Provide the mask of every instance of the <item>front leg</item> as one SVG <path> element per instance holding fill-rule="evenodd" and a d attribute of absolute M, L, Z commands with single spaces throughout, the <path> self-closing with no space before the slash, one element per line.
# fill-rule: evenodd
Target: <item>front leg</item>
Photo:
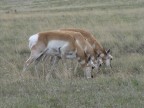
<path fill-rule="evenodd" d="M 87 79 L 92 78 L 91 72 L 92 70 L 93 69 L 89 66 L 83 68 L 84 74 Z"/>

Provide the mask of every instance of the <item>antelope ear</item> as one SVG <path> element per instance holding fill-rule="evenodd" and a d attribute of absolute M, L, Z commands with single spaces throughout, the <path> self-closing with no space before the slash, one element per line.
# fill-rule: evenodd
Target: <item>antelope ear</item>
<path fill-rule="evenodd" d="M 107 54 L 110 53 L 110 49 L 109 48 L 106 52 Z"/>

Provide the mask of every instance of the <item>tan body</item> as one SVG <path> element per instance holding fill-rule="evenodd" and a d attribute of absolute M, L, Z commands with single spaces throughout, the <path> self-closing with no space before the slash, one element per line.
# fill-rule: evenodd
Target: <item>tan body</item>
<path fill-rule="evenodd" d="M 102 56 L 103 61 L 107 66 L 111 66 L 111 64 L 110 63 L 113 57 L 110 55 L 110 49 L 107 51 L 105 50 L 97 40 L 91 33 L 87 31 L 82 29 L 73 28 L 70 28 L 66 29 L 59 29 L 61 30 L 68 31 L 72 31 L 81 33 L 83 37 L 87 39 L 89 43 L 93 48 L 96 55 L 99 54 L 100 54 L 101 58 Z"/>
<path fill-rule="evenodd" d="M 90 68 L 91 66 L 89 65 L 91 65 L 88 60 L 88 58 L 85 52 L 85 51 L 81 45 L 83 40 L 79 41 L 75 38 L 74 37 L 78 36 L 78 37 L 82 34 L 78 33 L 72 33 L 57 31 L 50 31 L 48 32 L 42 32 L 34 35 L 29 38 L 29 47 L 31 51 L 31 54 L 29 58 L 26 62 L 24 68 L 24 72 L 31 63 L 36 61 L 41 55 L 46 54 L 57 56 L 59 56 L 64 59 L 66 59 L 70 57 L 72 54 L 72 59 L 73 59 L 77 58 L 79 63 L 81 64 L 82 68 L 84 68 L 86 71 L 87 69 L 86 67 Z M 90 74 L 89 77 L 91 77 Z"/>
<path fill-rule="evenodd" d="M 64 33 L 69 34 L 73 37 L 75 38 L 77 44 L 83 49 L 87 56 L 87 57 L 91 57 L 94 61 L 96 58 L 94 51 L 94 50 L 86 38 L 84 37 L 83 36 L 81 33 L 73 31 L 71 31 L 59 30 Z"/>
<path fill-rule="evenodd" d="M 89 43 L 93 48 L 96 54 L 99 52 L 104 53 L 106 53 L 105 49 L 103 48 L 97 40 L 91 33 L 87 31 L 82 29 L 73 28 L 69 28 L 67 29 L 59 29 L 61 30 L 68 31 L 72 31 L 81 33 L 83 37 L 87 39 Z"/>
<path fill-rule="evenodd" d="M 87 60 L 90 59 L 92 60 L 93 64 L 91 64 L 93 68 L 94 66 L 97 70 L 102 63 L 103 63 L 100 57 L 98 57 L 98 54 L 94 52 L 94 49 L 88 41 L 88 39 L 87 39 L 80 33 L 76 31 L 65 30 L 59 29 L 61 30 L 56 30 L 53 32 L 58 32 L 58 31 L 62 33 L 68 34 L 69 37 L 69 35 L 72 36 L 76 41 L 76 43 L 79 47 L 80 45 L 80 47 L 84 52 L 86 54 L 86 58 Z M 58 62 L 61 58 L 56 56 L 52 56 L 51 59 L 51 60 L 53 63 L 51 64 L 55 65 L 57 62 L 58 64 Z M 86 62 L 83 60 L 78 61 L 81 63 Z M 80 59 L 78 56 L 78 60 Z M 78 52 L 79 53 L 82 51 Z"/>

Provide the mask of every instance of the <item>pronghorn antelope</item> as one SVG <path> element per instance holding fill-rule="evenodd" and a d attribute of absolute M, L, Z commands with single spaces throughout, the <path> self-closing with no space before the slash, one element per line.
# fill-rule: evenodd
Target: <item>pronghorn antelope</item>
<path fill-rule="evenodd" d="M 77 58 L 79 63 L 81 64 L 81 66 L 85 72 L 87 78 L 91 78 L 91 67 L 93 66 L 97 66 L 94 61 L 93 57 L 89 57 L 88 53 L 87 52 L 86 47 L 84 50 L 82 47 L 79 41 L 75 38 L 74 39 L 74 35 L 78 36 L 82 35 L 81 34 L 77 32 L 67 33 L 69 32 L 55 31 L 51 31 L 47 32 L 44 32 L 38 33 L 34 35 L 32 35 L 29 39 L 29 47 L 31 51 L 31 53 L 29 59 L 25 62 L 23 71 L 25 71 L 29 65 L 33 62 L 35 62 L 44 55 L 48 55 L 61 57 L 63 59 L 72 59 Z"/>
<path fill-rule="evenodd" d="M 76 43 L 83 49 L 86 55 L 86 56 L 91 58 L 94 64 L 93 63 L 93 67 L 98 68 L 102 63 L 102 61 L 100 57 L 99 58 L 99 54 L 95 53 L 94 50 L 86 38 L 83 37 L 81 33 L 73 31 L 69 31 L 59 30 L 62 32 L 67 33 L 72 35 L 70 36 L 72 36 L 76 39 Z"/>
<path fill-rule="evenodd" d="M 94 50 L 90 43 L 88 41 L 83 35 L 82 37 L 82 34 L 76 31 L 75 33 L 75 31 L 65 30 L 59 29 L 61 30 L 57 30 L 65 33 L 71 34 L 71 36 L 73 36 L 76 40 L 77 44 L 79 44 L 79 45 L 83 50 L 84 48 L 85 54 L 86 52 L 87 57 L 91 57 L 91 58 L 93 61 L 95 65 L 92 67 L 98 69 L 101 65 L 103 63 L 101 59 L 100 54 L 99 55 L 96 51 L 95 53 Z M 51 56 L 51 62 L 54 62 L 51 64 L 55 64 L 59 62 L 58 61 L 62 58 L 55 56 Z M 76 34 L 78 35 L 75 35 Z"/>
<path fill-rule="evenodd" d="M 106 51 L 101 45 L 102 44 L 98 43 L 97 39 L 89 32 L 85 30 L 74 28 L 70 28 L 66 29 L 59 29 L 61 30 L 68 31 L 72 31 L 81 33 L 83 37 L 85 37 L 93 48 L 95 53 L 95 54 L 99 53 L 103 60 L 104 64 L 106 64 L 106 66 L 110 66 L 111 68 L 111 61 L 113 58 L 110 53 L 110 49 Z"/>

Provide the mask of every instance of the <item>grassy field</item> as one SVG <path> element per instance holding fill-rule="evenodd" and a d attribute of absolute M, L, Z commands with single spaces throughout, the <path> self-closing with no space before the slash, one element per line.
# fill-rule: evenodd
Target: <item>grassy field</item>
<path fill-rule="evenodd" d="M 143 108 L 144 106 L 144 13 L 144 0 L 0 0 L 0 108 Z M 28 46 L 28 39 L 31 35 L 41 31 L 46 31 L 60 28 L 81 28 L 89 30 L 99 41 L 106 49 L 110 48 L 112 50 L 112 54 L 114 58 L 112 62 L 113 69 L 106 69 L 103 66 L 101 70 L 96 76 L 96 78 L 87 80 L 83 76 L 82 70 L 78 67 L 77 73 L 73 73 L 73 69 L 70 78 L 64 78 L 63 67 L 61 61 L 56 67 L 56 72 L 52 72 L 50 78 L 46 80 L 44 78 L 46 70 L 44 70 L 44 62 L 41 62 L 38 67 L 40 76 L 40 78 L 35 76 L 33 64 L 23 76 L 23 79 L 20 79 L 20 74 L 22 73 L 23 65 L 30 53 Z M 76 66 L 67 61 L 70 68 Z M 46 68 L 50 70 L 49 60 Z"/>

